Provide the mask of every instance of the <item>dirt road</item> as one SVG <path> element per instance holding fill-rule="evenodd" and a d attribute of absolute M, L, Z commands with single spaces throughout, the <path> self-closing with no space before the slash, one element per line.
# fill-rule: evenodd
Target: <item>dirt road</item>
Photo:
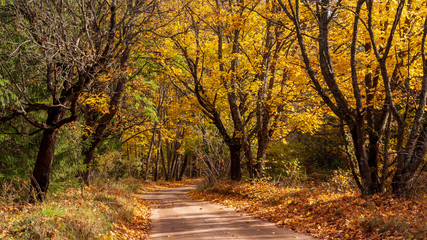
<path fill-rule="evenodd" d="M 202 240 L 209 239 L 251 239 L 255 240 L 286 239 L 313 240 L 314 238 L 277 227 L 275 224 L 262 221 L 228 208 L 200 201 L 195 201 L 191 200 L 186 196 L 186 192 L 195 188 L 195 184 L 151 193 L 143 195 L 143 198 L 149 201 L 152 206 L 152 226 L 151 239 L 155 240 L 160 239 Z"/>

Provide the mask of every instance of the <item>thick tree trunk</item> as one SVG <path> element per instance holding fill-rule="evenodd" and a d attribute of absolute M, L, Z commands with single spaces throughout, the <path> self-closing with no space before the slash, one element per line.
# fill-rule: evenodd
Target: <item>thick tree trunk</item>
<path fill-rule="evenodd" d="M 375 193 L 377 192 L 381 192 L 381 187 L 379 173 L 378 159 L 379 157 L 379 147 L 380 139 L 378 135 L 374 134 L 370 134 L 369 138 L 368 151 L 368 162 L 370 170 L 371 178 L 374 185 L 375 183 L 374 189 Z"/>
<path fill-rule="evenodd" d="M 240 164 L 241 152 L 241 144 L 232 144 L 234 145 L 229 145 L 230 155 L 231 162 L 230 171 L 230 176 L 231 180 L 241 180 L 241 168 Z"/>
<path fill-rule="evenodd" d="M 43 135 L 41 140 L 36 162 L 33 171 L 33 175 L 31 181 L 32 188 L 32 192 L 30 198 L 30 202 L 34 202 L 37 200 L 43 202 L 49 185 L 50 175 L 51 170 L 54 156 L 55 149 L 58 137 L 58 129 L 53 130 L 44 130 Z"/>
<path fill-rule="evenodd" d="M 264 168 L 266 155 L 269 141 L 268 137 L 268 127 L 267 129 L 263 129 L 258 136 L 258 141 L 257 160 L 257 164 L 255 170 L 256 170 L 256 174 L 255 177 L 258 178 L 262 178 L 264 173 Z"/>
<path fill-rule="evenodd" d="M 253 159 L 252 149 L 250 143 L 247 141 L 246 136 L 247 138 L 246 134 L 243 139 L 243 143 L 242 147 L 244 152 L 245 161 L 247 166 L 247 170 L 249 174 L 249 178 L 252 179 L 255 177 L 256 177 L 256 163 L 254 163 L 254 157 Z"/>
<path fill-rule="evenodd" d="M 349 124 L 349 126 L 354 146 L 355 155 L 358 162 L 359 169 L 361 180 L 361 184 L 363 188 L 361 190 L 363 195 L 370 195 L 381 191 L 378 177 L 372 177 L 378 170 L 373 168 L 369 162 L 368 155 L 366 150 L 365 143 L 364 130 L 359 126 L 355 124 Z"/>
<path fill-rule="evenodd" d="M 31 180 L 32 189 L 31 190 L 30 202 L 40 201 L 44 201 L 47 190 L 49 185 L 50 175 L 51 170 L 54 157 L 55 149 L 58 137 L 58 128 L 52 129 L 44 129 L 35 165 L 33 170 L 33 174 Z M 46 126 L 52 126 L 58 123 L 59 120 L 61 119 L 65 112 L 65 109 L 61 108 L 53 108 L 48 110 L 48 116 L 46 122 Z"/>

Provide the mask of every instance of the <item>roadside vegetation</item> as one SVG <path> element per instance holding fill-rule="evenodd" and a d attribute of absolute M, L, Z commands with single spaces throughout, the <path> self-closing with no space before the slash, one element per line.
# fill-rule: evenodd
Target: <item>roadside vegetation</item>
<path fill-rule="evenodd" d="M 27 196 L 29 185 L 25 182 L 13 182 L 5 183 L 1 186 L 0 211 L 0 239 L 147 239 L 150 228 L 150 207 L 139 195 L 149 191 L 154 191 L 187 184 L 193 181 L 170 182 L 160 181 L 156 183 L 127 178 L 116 181 L 98 181 L 89 187 L 67 187 L 59 191 L 52 191 L 45 202 L 36 204 L 29 204 L 24 200 Z"/>

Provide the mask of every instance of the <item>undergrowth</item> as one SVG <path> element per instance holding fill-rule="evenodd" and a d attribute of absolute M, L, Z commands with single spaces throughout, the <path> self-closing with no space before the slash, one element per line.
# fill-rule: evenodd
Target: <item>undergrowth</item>
<path fill-rule="evenodd" d="M 190 181 L 174 182 L 144 182 L 134 179 L 124 179 L 116 181 L 99 180 L 89 187 L 73 186 L 54 192 L 49 192 L 45 202 L 33 205 L 26 203 L 28 182 L 15 180 L 8 183 L 4 183 L 0 188 L 0 239 L 147 239 L 150 226 L 150 206 L 137 195 L 147 192 L 186 184 Z"/>

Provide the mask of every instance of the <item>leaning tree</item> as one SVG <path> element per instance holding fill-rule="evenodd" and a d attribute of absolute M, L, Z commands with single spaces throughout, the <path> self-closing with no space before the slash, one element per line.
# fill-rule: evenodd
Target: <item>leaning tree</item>
<path fill-rule="evenodd" d="M 49 181 L 59 129 L 66 124 L 75 121 L 79 115 L 78 106 L 82 93 L 90 93 L 100 80 L 100 76 L 113 72 L 120 72 L 125 65 L 137 37 L 138 25 L 148 2 L 136 0 L 119 1 L 115 0 L 30 1 L 24 0 L 4 1 L 1 6 L 1 50 L 0 75 L 6 84 L 2 84 L 2 91 L 14 96 L 7 99 L 16 100 L 6 102 L 0 110 L 0 122 L 12 121 L 16 118 L 23 118 L 35 128 L 35 132 L 43 132 L 31 180 L 33 195 L 32 200 L 43 201 L 49 185 Z M 115 81 L 114 89 L 119 89 L 123 75 L 116 74 L 120 79 Z M 118 97 L 116 93 L 112 98 L 112 103 Z"/>

